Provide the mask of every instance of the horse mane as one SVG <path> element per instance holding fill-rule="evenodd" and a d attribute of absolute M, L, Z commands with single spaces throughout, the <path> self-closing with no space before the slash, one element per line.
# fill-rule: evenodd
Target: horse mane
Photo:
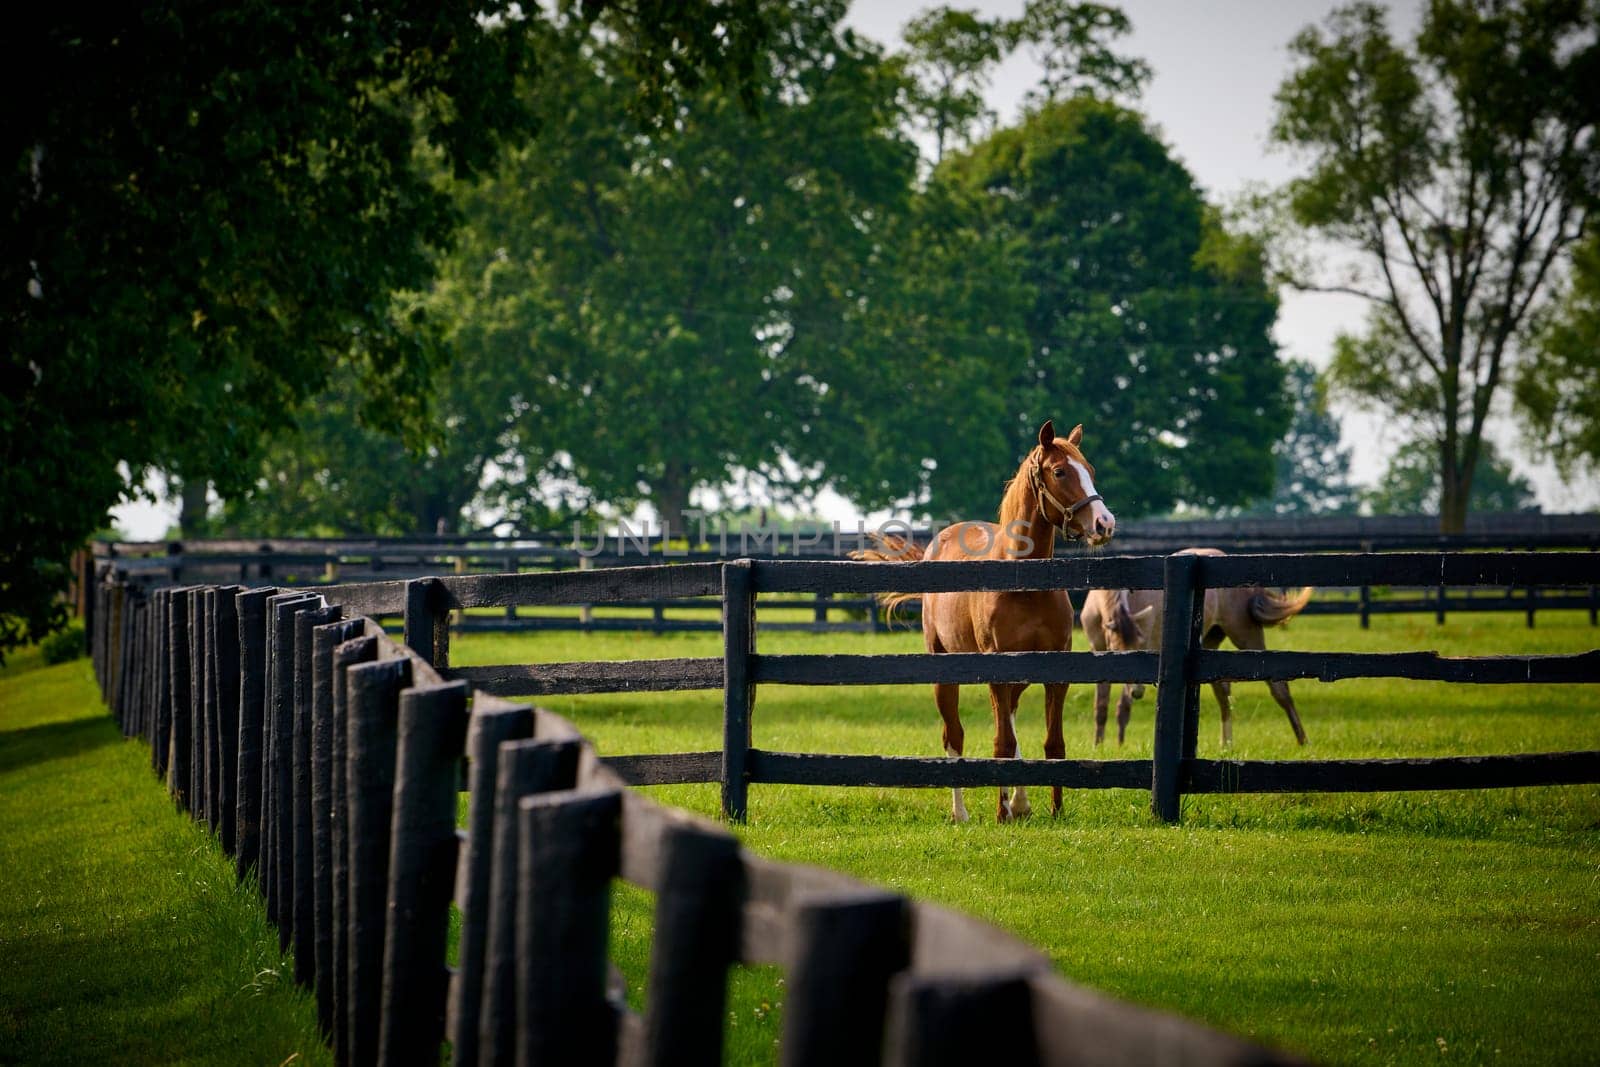
<path fill-rule="evenodd" d="M 1024 475 L 1024 468 L 1034 459 L 1034 450 L 1030 450 L 1028 455 L 1011 479 L 1006 482 L 1005 489 L 999 509 L 998 524 L 1002 531 L 1006 530 L 1011 522 L 1020 519 L 1026 521 L 1032 514 L 1036 506 L 1036 497 L 1029 478 Z"/>

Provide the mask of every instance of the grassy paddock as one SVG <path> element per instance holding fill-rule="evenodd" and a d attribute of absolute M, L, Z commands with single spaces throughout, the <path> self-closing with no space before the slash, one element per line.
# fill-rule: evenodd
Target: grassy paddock
<path fill-rule="evenodd" d="M 165 1063 L 268 1064 L 332 1062 L 317 1034 L 314 1002 L 294 982 L 253 888 L 239 884 L 214 838 L 176 809 L 150 771 L 148 747 L 125 740 L 100 704 L 87 659 L 45 669 L 35 649 L 16 654 L 0 676 L 0 1063 Z"/>
<path fill-rule="evenodd" d="M 1571 1007 L 1600 1001 L 1600 787 L 1443 793 L 1189 798 L 1178 829 L 1152 821 L 1146 791 L 1069 792 L 1062 816 L 997 827 L 992 790 L 969 791 L 973 823 L 952 827 L 944 791 L 759 786 L 753 786 L 745 841 L 763 854 L 833 867 L 985 917 L 1044 948 L 1067 977 L 1129 999 L 1170 1009 L 1336 1063 L 1384 1063 L 1450 1058 L 1472 1062 L 1592 1062 L 1600 1043 L 1600 1017 Z M 1472 687 L 1374 680 L 1292 684 L 1312 743 L 1302 753 L 1263 684 L 1235 686 L 1235 754 L 1243 758 L 1370 757 L 1547 751 L 1600 748 L 1600 693 L 1593 687 Z M 762 688 L 753 723 L 758 746 L 799 751 L 939 755 L 938 722 L 927 687 Z M 1366 632 L 1351 618 L 1303 618 L 1268 636 L 1271 648 L 1366 651 L 1433 649 L 1455 655 L 1571 652 L 1600 645 L 1583 612 L 1549 612 L 1529 631 L 1517 614 L 1457 615 L 1441 628 L 1428 616 L 1378 616 Z M 720 747 L 720 693 L 546 698 L 545 704 L 575 719 L 606 753 L 659 752 Z M 457 664 L 716 655 L 718 635 L 549 634 L 461 636 L 452 649 Z M 775 973 L 755 971 L 737 975 L 730 1010 L 730 1062 L 771 1059 L 784 991 Z M 616 904 L 615 952 L 639 999 L 648 951 L 649 899 L 626 891 Z M 766 634 L 761 652 L 916 651 L 920 634 L 886 636 Z M 1092 757 L 1092 687 L 1077 686 L 1068 698 L 1068 756 Z M 969 754 L 987 755 L 993 734 L 985 689 L 967 686 L 962 703 Z M 1027 692 L 1019 718 L 1025 756 L 1042 756 L 1041 692 Z M 1154 688 L 1136 706 L 1125 755 L 1149 757 Z M 713 815 L 715 786 L 652 789 L 662 800 Z M 1208 690 L 1202 697 L 1201 756 L 1220 753 L 1216 705 Z"/>

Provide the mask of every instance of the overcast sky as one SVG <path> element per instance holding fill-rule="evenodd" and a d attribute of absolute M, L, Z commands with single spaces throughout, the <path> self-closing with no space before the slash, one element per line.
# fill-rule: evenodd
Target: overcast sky
<path fill-rule="evenodd" d="M 1252 183 L 1279 184 L 1296 174 L 1296 160 L 1267 146 L 1275 90 L 1290 66 L 1286 44 L 1302 27 L 1322 20 L 1335 4 L 1316 0 L 1124 0 L 1120 4 L 1134 26 L 1123 50 L 1148 62 L 1154 73 L 1140 104 L 1179 159 L 1186 164 L 1211 199 L 1224 203 Z M 1338 331 L 1360 327 L 1365 305 L 1357 298 L 1285 292 L 1276 333 L 1284 354 L 1325 366 Z M 1582 510 L 1600 505 L 1600 485 L 1565 485 L 1548 466 L 1533 464 L 1516 449 L 1514 429 L 1503 421 L 1494 431 L 1521 471 L 1533 479 L 1547 511 Z M 852 5 L 846 22 L 858 31 L 896 50 L 905 21 L 931 5 L 923 0 L 862 0 Z M 1379 419 L 1343 412 L 1346 441 L 1354 448 L 1354 474 L 1361 482 L 1375 479 L 1398 440 Z M 1038 69 L 1023 49 L 997 70 L 988 97 L 1002 124 L 1015 120 L 1022 97 L 1037 81 Z M 124 528 L 139 537 L 158 537 L 165 529 L 172 511 L 131 505 L 115 513 Z M 1391 27 L 1401 38 L 1412 34 L 1420 18 L 1421 0 L 1391 3 Z M 1017 16 L 1023 0 L 956 0 L 954 6 L 975 7 L 990 15 Z M 831 495 L 818 502 L 826 518 L 854 519 L 854 508 Z M 1073 422 L 1070 411 L 1062 411 L 1059 420 Z"/>

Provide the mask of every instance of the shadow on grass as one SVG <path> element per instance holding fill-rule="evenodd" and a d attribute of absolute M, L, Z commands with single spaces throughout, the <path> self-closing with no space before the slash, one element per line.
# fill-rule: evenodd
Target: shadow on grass
<path fill-rule="evenodd" d="M 0 775 L 34 764 L 75 757 L 104 746 L 121 742 L 122 738 L 114 722 L 109 717 L 93 717 L 36 725 L 20 729 L 0 731 Z"/>

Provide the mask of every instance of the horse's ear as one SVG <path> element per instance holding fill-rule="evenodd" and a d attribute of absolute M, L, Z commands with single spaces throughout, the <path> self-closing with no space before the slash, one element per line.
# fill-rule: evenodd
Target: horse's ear
<path fill-rule="evenodd" d="M 1047 420 L 1040 428 L 1038 436 L 1038 442 L 1041 447 L 1047 447 L 1052 443 L 1055 438 L 1053 426 L 1053 420 Z"/>
<path fill-rule="evenodd" d="M 1082 424 L 1077 424 L 1070 433 L 1067 438 L 1068 443 L 1077 448 L 1081 443 L 1083 432 L 1083 428 Z"/>

